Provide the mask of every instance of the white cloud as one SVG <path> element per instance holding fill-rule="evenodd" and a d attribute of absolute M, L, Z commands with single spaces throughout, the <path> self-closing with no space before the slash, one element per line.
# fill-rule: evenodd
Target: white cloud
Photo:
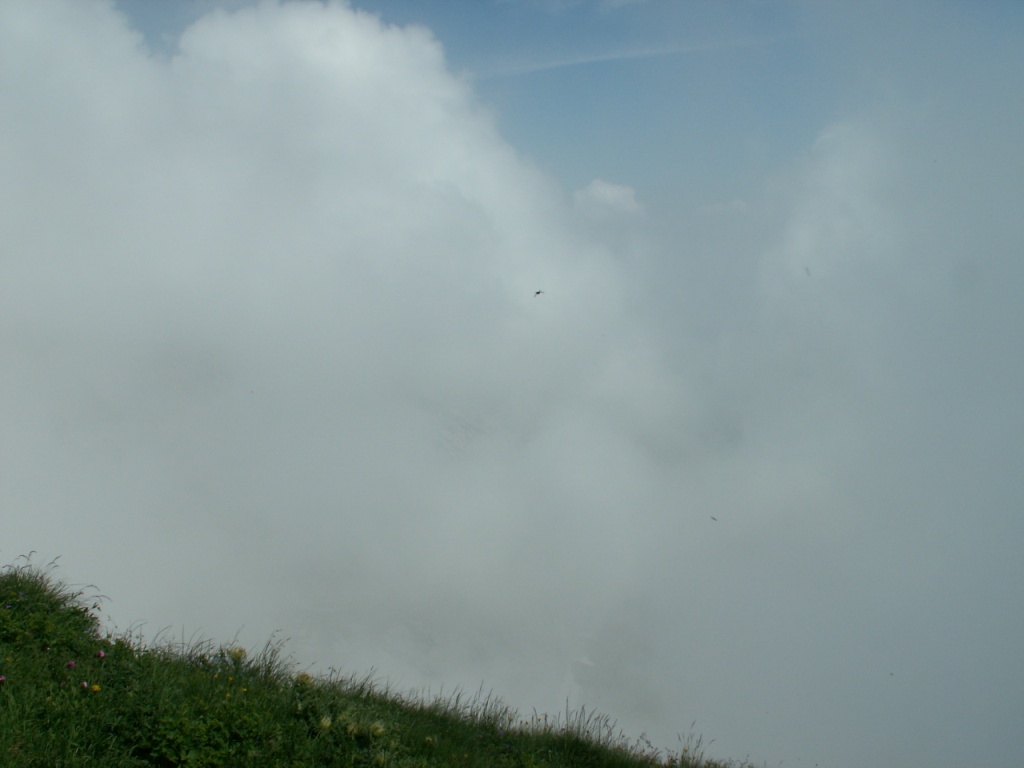
<path fill-rule="evenodd" d="M 636 191 L 631 187 L 612 183 L 599 179 L 595 179 L 586 187 L 575 192 L 574 198 L 577 209 L 592 215 L 599 215 L 603 213 L 637 214 L 642 212 L 642 208 L 636 199 Z"/>

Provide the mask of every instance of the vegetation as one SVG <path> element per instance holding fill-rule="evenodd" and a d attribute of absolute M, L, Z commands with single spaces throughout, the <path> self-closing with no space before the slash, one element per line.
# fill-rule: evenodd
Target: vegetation
<path fill-rule="evenodd" d="M 0 764 L 8 768 L 101 766 L 107 768 L 150 766 L 304 767 L 363 766 L 370 768 L 568 768 L 572 767 L 619 768 L 689 767 L 726 768 L 722 763 L 702 758 L 699 739 L 682 747 L 679 754 L 662 755 L 644 740 L 629 743 L 606 718 L 582 711 L 555 718 L 536 715 L 525 720 L 494 698 L 459 694 L 433 702 L 395 695 L 369 680 L 296 672 L 273 640 L 255 655 L 235 645 L 216 646 L 209 642 L 144 644 L 139 634 L 103 635 L 97 615 L 102 596 L 89 596 L 53 578 L 53 563 L 41 570 L 25 559 L 0 571 Z"/>

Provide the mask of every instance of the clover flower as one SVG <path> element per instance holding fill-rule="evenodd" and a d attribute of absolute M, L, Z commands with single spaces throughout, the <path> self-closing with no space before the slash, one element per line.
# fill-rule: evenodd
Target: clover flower
<path fill-rule="evenodd" d="M 77 663 L 73 660 L 70 660 L 66 662 L 65 667 L 69 669 L 73 669 L 77 667 Z"/>

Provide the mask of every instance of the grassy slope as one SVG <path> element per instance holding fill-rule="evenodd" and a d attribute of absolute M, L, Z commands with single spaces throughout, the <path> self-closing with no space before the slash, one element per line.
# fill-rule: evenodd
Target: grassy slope
<path fill-rule="evenodd" d="M 52 568 L 38 569 L 27 561 L 0 570 L 0 764 L 7 768 L 79 766 L 216 766 L 241 767 L 362 766 L 408 768 L 566 768 L 570 767 L 631 768 L 662 766 L 725 768 L 724 764 L 702 758 L 698 742 L 673 755 L 661 755 L 645 743 L 629 743 L 605 718 L 580 712 L 553 719 L 544 716 L 523 720 L 495 699 L 457 695 L 446 700 L 420 701 L 396 696 L 366 680 L 295 673 L 273 642 L 253 656 L 241 648 L 208 644 L 145 646 L 138 637 L 102 635 L 97 615 L 98 602 L 52 578 Z"/>

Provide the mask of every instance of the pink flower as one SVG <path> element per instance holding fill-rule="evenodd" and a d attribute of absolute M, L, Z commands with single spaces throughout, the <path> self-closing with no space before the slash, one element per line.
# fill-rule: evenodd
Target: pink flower
<path fill-rule="evenodd" d="M 104 658 L 106 654 L 103 650 L 99 650 L 96 654 L 97 659 L 98 658 Z"/>
<path fill-rule="evenodd" d="M 6 684 L 6 676 L 2 675 L 0 675 L 0 686 L 2 686 L 5 682 Z"/>
<path fill-rule="evenodd" d="M 80 687 L 84 690 L 88 690 L 89 686 L 88 682 L 86 680 L 82 680 L 80 684 Z"/>
<path fill-rule="evenodd" d="M 70 660 L 64 665 L 69 669 L 74 669 L 77 665 L 77 664 L 74 660 Z"/>

